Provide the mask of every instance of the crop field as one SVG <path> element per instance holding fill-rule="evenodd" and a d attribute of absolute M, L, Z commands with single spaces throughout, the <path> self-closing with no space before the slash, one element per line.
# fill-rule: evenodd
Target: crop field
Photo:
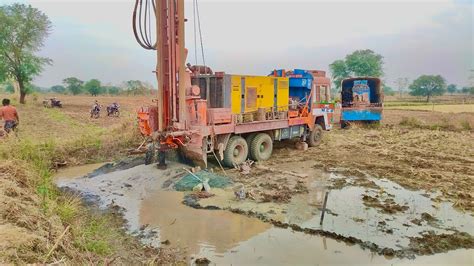
<path fill-rule="evenodd" d="M 427 111 L 447 113 L 473 113 L 474 111 L 474 104 L 459 104 L 455 105 L 451 104 L 428 104 L 424 105 L 416 105 L 394 106 L 387 106 L 387 109 L 392 110 L 404 110 L 423 111 Z"/>

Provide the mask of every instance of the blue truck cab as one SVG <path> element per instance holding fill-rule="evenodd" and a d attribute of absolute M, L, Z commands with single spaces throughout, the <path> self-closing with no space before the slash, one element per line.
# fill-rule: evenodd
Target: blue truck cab
<path fill-rule="evenodd" d="M 342 103 L 341 118 L 341 126 L 344 128 L 352 122 L 375 123 L 379 123 L 383 117 L 383 93 L 382 82 L 379 78 L 367 77 L 361 77 L 359 78 L 354 78 L 346 79 L 342 81 L 341 99 Z"/>

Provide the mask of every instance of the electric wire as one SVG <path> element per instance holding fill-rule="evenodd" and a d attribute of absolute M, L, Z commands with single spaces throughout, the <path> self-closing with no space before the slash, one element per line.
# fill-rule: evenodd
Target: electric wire
<path fill-rule="evenodd" d="M 193 0 L 193 19 L 194 35 L 194 39 L 195 57 L 195 65 L 198 65 L 198 54 L 197 37 L 197 31 L 196 14 L 196 1 L 198 0 Z"/>
<path fill-rule="evenodd" d="M 199 9 L 198 0 L 196 0 L 196 9 L 198 25 L 200 39 L 201 49 L 203 61 L 203 63 L 205 71 L 208 71 L 206 70 L 207 68 L 205 59 L 204 48 L 202 34 L 201 24 L 200 15 Z"/>

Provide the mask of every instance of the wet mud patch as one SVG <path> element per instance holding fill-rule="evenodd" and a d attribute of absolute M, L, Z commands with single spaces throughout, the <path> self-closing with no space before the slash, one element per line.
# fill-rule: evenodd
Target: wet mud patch
<path fill-rule="evenodd" d="M 394 214 L 400 212 L 404 212 L 408 210 L 410 208 L 407 206 L 402 206 L 396 203 L 393 199 L 389 198 L 386 199 L 382 201 L 381 200 L 378 196 L 374 197 L 367 195 L 363 195 L 362 199 L 365 206 L 379 209 L 384 213 L 390 214 Z"/>
<path fill-rule="evenodd" d="M 396 184 L 379 180 L 350 178 L 335 174 L 314 172 L 312 177 L 281 176 L 271 172 L 273 176 L 265 179 L 248 176 L 233 180 L 245 181 L 246 199 L 237 200 L 233 188 L 219 189 L 213 188 L 210 193 L 198 192 L 173 192 L 173 186 L 183 175 L 183 165 L 171 163 L 167 171 L 157 170 L 155 166 L 139 166 L 125 170 L 112 172 L 91 178 L 87 177 L 64 181 L 60 186 L 75 190 L 99 202 L 99 207 L 121 211 L 127 222 L 127 230 L 145 243 L 158 247 L 170 247 L 189 255 L 188 261 L 193 262 L 198 258 L 208 257 L 212 263 L 219 262 L 226 264 L 242 262 L 243 257 L 250 264 L 266 262 L 275 263 L 289 259 L 274 253 L 280 248 L 284 255 L 289 245 L 312 246 L 323 238 L 339 248 L 330 252 L 344 252 L 349 261 L 345 259 L 338 253 L 329 254 L 321 248 L 329 262 L 350 262 L 351 254 L 365 254 L 367 260 L 372 261 L 371 253 L 381 254 L 374 259 L 380 263 L 386 262 L 385 257 L 412 258 L 421 253 L 422 248 L 409 245 L 424 232 L 432 230 L 435 235 L 451 235 L 461 231 L 470 236 L 469 232 L 468 219 L 462 220 L 443 204 L 431 209 L 412 204 L 420 199 L 396 188 Z M 410 206 L 409 210 L 403 213 L 385 214 L 378 209 L 365 206 L 361 197 L 365 194 L 375 197 L 382 190 L 391 195 L 397 204 Z M 290 200 L 262 202 L 261 194 L 285 191 L 282 186 L 288 187 L 288 192 L 299 186 L 299 191 L 290 193 Z M 326 192 L 330 192 L 324 223 L 320 225 L 322 201 Z M 338 189 L 328 190 L 333 180 L 345 178 L 348 184 Z M 287 263 L 303 262 L 308 250 L 303 249 Z M 445 251 L 460 248 L 454 244 L 446 247 Z M 431 206 L 430 196 L 425 195 L 426 205 Z M 411 224 L 412 219 L 420 219 L 420 225 Z M 452 217 L 451 225 L 443 216 Z M 366 187 L 356 186 L 361 183 L 370 184 Z M 440 215 L 437 209 L 444 213 Z"/>
<path fill-rule="evenodd" d="M 92 172 L 86 175 L 88 178 L 92 178 L 117 171 L 120 171 L 129 169 L 142 165 L 145 159 L 143 156 L 133 156 L 135 157 L 130 157 L 124 158 L 116 162 L 111 163 L 107 163 L 100 167 L 96 169 Z"/>
<path fill-rule="evenodd" d="M 410 239 L 410 248 L 418 254 L 425 255 L 432 255 L 437 253 L 441 253 L 461 247 L 467 249 L 474 249 L 474 238 L 470 235 L 466 233 L 462 232 L 456 232 L 452 234 L 441 234 L 437 235 L 432 231 L 428 231 L 430 232 L 423 233 L 421 237 L 414 237 Z"/>
<path fill-rule="evenodd" d="M 309 178 L 304 181 L 307 191 L 303 193 L 292 193 L 283 200 L 272 199 L 267 201 L 249 199 L 237 200 L 231 190 L 214 190 L 215 197 L 204 199 L 195 198 L 190 201 L 185 199 L 185 204 L 196 208 L 228 210 L 232 212 L 258 218 L 279 227 L 286 228 L 305 233 L 329 237 L 349 243 L 357 244 L 381 255 L 411 258 L 416 255 L 426 255 L 413 245 L 413 239 L 422 238 L 424 233 L 431 231 L 434 235 L 439 237 L 461 234 L 472 238 L 473 231 L 472 224 L 472 217 L 468 214 L 455 210 L 450 203 L 433 201 L 437 194 L 421 191 L 414 191 L 408 190 L 389 180 L 373 178 L 369 176 L 361 176 L 349 177 L 338 174 L 329 173 L 315 178 Z M 468 242 L 458 242 L 454 241 L 449 245 L 445 245 L 443 249 L 434 249 L 436 253 L 463 248 L 472 248 Z M 264 184 L 259 187 L 274 192 L 285 192 L 284 186 Z M 325 218 L 321 225 L 322 205 L 325 193 L 329 193 Z"/>

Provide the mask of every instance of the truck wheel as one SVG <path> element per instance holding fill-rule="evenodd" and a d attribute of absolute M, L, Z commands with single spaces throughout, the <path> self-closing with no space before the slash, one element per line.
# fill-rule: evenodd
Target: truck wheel
<path fill-rule="evenodd" d="M 250 147 L 250 158 L 256 161 L 265 161 L 269 159 L 271 157 L 273 149 L 273 142 L 271 138 L 268 134 L 264 133 L 260 133 L 255 136 L 252 141 Z"/>
<path fill-rule="evenodd" d="M 251 144 L 253 140 L 258 134 L 259 133 L 253 133 L 249 134 L 246 138 L 246 141 L 249 147 L 250 147 Z"/>
<path fill-rule="evenodd" d="M 249 151 L 247 143 L 242 137 L 238 136 L 235 136 L 231 137 L 224 152 L 224 157 L 223 164 L 228 167 L 234 167 L 234 165 L 239 165 L 243 163 L 244 163 L 248 156 Z"/>
<path fill-rule="evenodd" d="M 341 129 L 350 129 L 350 122 L 346 121 L 342 121 L 340 122 L 341 124 Z"/>
<path fill-rule="evenodd" d="M 315 125 L 315 126 L 314 130 L 310 132 L 307 142 L 309 147 L 317 147 L 320 143 L 322 139 L 323 131 L 322 127 L 319 125 Z"/>
<path fill-rule="evenodd" d="M 251 144 L 253 140 L 257 135 L 259 133 L 252 133 L 248 135 L 245 139 L 249 148 L 249 152 L 248 159 L 252 159 L 251 156 L 251 152 L 250 150 Z"/>

